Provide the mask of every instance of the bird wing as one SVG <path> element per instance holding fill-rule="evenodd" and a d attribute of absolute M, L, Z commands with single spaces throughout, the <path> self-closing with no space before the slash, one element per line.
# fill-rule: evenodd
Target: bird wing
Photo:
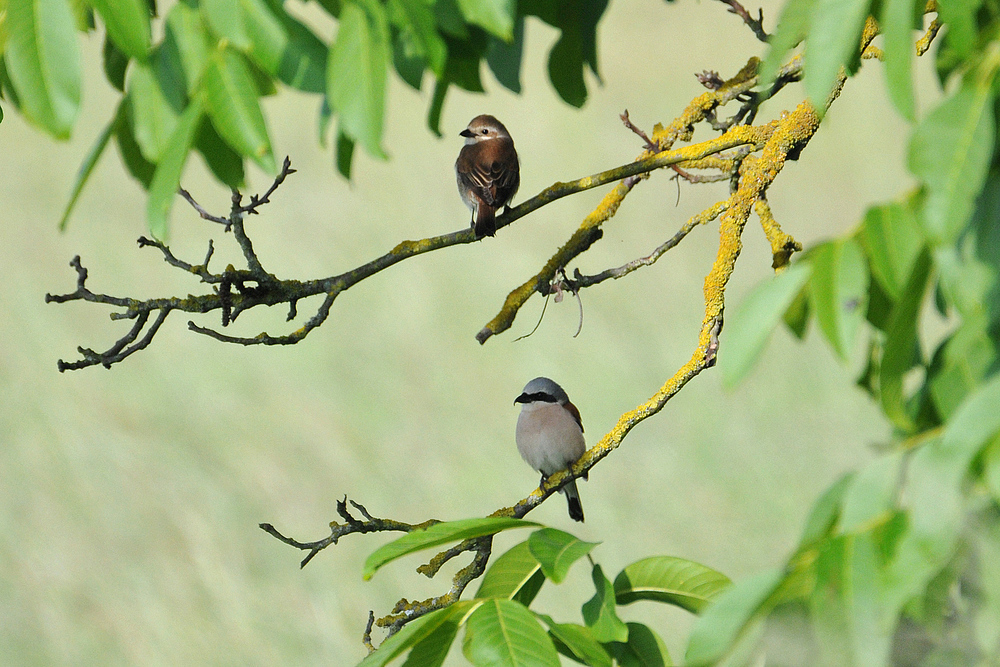
<path fill-rule="evenodd" d="M 506 202 L 515 194 L 519 184 L 519 175 L 518 170 L 503 170 L 504 161 L 498 160 L 487 163 L 477 163 L 469 159 L 460 160 L 457 166 L 460 173 L 464 174 L 475 189 L 475 193 L 482 201 L 491 206 L 497 206 L 498 202 Z"/>
<path fill-rule="evenodd" d="M 579 426 L 582 433 L 584 429 L 582 422 L 582 419 L 579 411 L 573 403 L 567 402 L 564 406 L 567 411 L 571 414 Z"/>

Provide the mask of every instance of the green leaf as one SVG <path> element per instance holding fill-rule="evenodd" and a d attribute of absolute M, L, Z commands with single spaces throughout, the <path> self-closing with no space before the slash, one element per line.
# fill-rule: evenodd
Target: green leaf
<path fill-rule="evenodd" d="M 890 646 L 890 624 L 883 623 L 880 613 L 880 575 L 877 548 L 869 534 L 840 536 L 822 544 L 814 566 L 816 577 L 815 589 L 809 599 L 813 629 L 826 659 L 825 664 L 886 665 Z"/>
<path fill-rule="evenodd" d="M 775 32 L 770 36 L 768 53 L 759 70 L 762 88 L 766 89 L 775 81 L 779 68 L 783 65 L 789 51 L 799 44 L 807 34 L 816 0 L 789 0 L 782 10 Z"/>
<path fill-rule="evenodd" d="M 924 239 L 915 214 L 910 206 L 899 203 L 891 203 L 886 205 L 873 207 L 867 211 L 862 227 L 860 239 L 870 262 L 872 272 L 882 288 L 893 301 L 898 300 L 912 271 L 913 266 L 924 244 Z"/>
<path fill-rule="evenodd" d="M 541 567 L 530 551 L 527 540 L 518 544 L 497 558 L 487 570 L 476 594 L 476 598 L 502 597 L 516 600 L 528 607 L 545 580 Z"/>
<path fill-rule="evenodd" d="M 855 475 L 845 495 L 841 517 L 840 530 L 845 533 L 869 531 L 873 524 L 883 523 L 893 516 L 903 463 L 904 451 L 897 451 L 873 461 Z"/>
<path fill-rule="evenodd" d="M 578 108 L 582 107 L 587 98 L 587 90 L 583 75 L 583 45 L 580 33 L 570 29 L 564 29 L 560 37 L 549 53 L 548 70 L 550 80 L 559 95 L 566 103 Z"/>
<path fill-rule="evenodd" d="M 860 247 L 854 239 L 849 238 L 824 244 L 816 248 L 810 258 L 813 268 L 810 284 L 811 303 L 815 309 L 819 325 L 837 354 L 842 360 L 847 361 L 853 349 L 858 328 L 864 317 L 869 279 L 867 265 Z"/>
<path fill-rule="evenodd" d="M 384 565 L 405 555 L 444 544 L 493 534 L 512 529 L 538 526 L 539 524 L 519 519 L 500 517 L 488 517 L 439 523 L 424 529 L 413 531 L 379 548 L 368 557 L 364 565 L 363 576 L 365 580 L 370 579 L 375 572 Z"/>
<path fill-rule="evenodd" d="M 232 47 L 242 50 L 247 50 L 251 45 L 251 40 L 246 29 L 242 11 L 239 0 L 200 0 L 199 4 L 201 12 L 211 30 L 219 36 L 226 39 Z"/>
<path fill-rule="evenodd" d="M 648 626 L 630 621 L 627 625 L 629 635 L 627 643 L 615 642 L 606 643 L 605 647 L 621 667 L 669 667 L 673 664 L 666 646 L 662 639 Z"/>
<path fill-rule="evenodd" d="M 80 107 L 81 91 L 81 73 L 80 56 L 73 13 L 68 0 L 7 0 L 6 26 L 7 40 L 3 53 L 6 66 L 12 83 L 17 92 L 19 109 L 28 119 L 59 139 L 68 139 Z"/>
<path fill-rule="evenodd" d="M 963 402 L 947 425 L 939 444 L 942 454 L 951 460 L 956 476 L 963 474 L 985 444 L 1000 432 L 1000 374 L 995 374 Z"/>
<path fill-rule="evenodd" d="M 458 633 L 460 621 L 456 614 L 452 614 L 447 621 L 442 623 L 413 645 L 402 667 L 440 667 L 444 662 Z"/>
<path fill-rule="evenodd" d="M 195 145 L 216 178 L 232 189 L 239 189 L 245 184 L 245 174 L 243 157 L 234 151 L 218 134 L 210 121 L 206 118 L 200 123 Z"/>
<path fill-rule="evenodd" d="M 625 642 L 628 638 L 628 628 L 619 618 L 615 611 L 616 600 L 614 587 L 604 574 L 600 566 L 595 564 L 592 571 L 592 577 L 595 587 L 595 596 L 582 606 L 582 613 L 585 623 L 591 627 L 595 638 L 601 642 Z"/>
<path fill-rule="evenodd" d="M 506 599 L 492 598 L 484 601 L 467 619 L 463 651 L 466 658 L 477 667 L 560 667 L 559 658 L 550 638 L 531 612 L 521 604 Z"/>
<path fill-rule="evenodd" d="M 995 367 L 997 359 L 997 349 L 987 330 L 985 318 L 981 315 L 966 317 L 959 328 L 939 347 L 929 371 L 929 385 L 935 408 L 943 420 L 948 420 L 967 395 L 978 387 L 990 370 Z"/>
<path fill-rule="evenodd" d="M 755 364 L 773 330 L 808 280 L 812 269 L 809 263 L 799 262 L 789 268 L 782 273 L 759 284 L 743 301 L 728 320 L 726 332 L 726 342 L 722 367 L 724 388 L 731 389 L 741 381 Z"/>
<path fill-rule="evenodd" d="M 828 537 L 841 514 L 841 506 L 846 493 L 853 483 L 856 473 L 852 472 L 843 475 L 823 493 L 813 506 L 807 519 L 803 534 L 800 540 L 800 548 L 810 546 L 816 542 Z"/>
<path fill-rule="evenodd" d="M 104 40 L 103 53 L 103 68 L 107 79 L 112 86 L 121 92 L 125 91 L 125 76 L 129 58 L 120 50 L 115 45 L 108 37 Z"/>
<path fill-rule="evenodd" d="M 806 45 L 804 65 L 805 69 L 804 83 L 806 92 L 821 115 L 826 107 L 827 100 L 836 82 L 840 68 L 856 58 L 860 45 L 861 32 L 870 9 L 870 0 L 815 0 Z"/>
<path fill-rule="evenodd" d="M 341 131 L 362 145 L 370 155 L 384 159 L 386 155 L 381 147 L 386 89 L 386 69 L 390 61 L 390 43 L 384 10 L 380 4 L 366 3 L 364 8 L 354 3 L 347 3 L 342 10 L 336 40 L 331 48 L 327 71 L 327 95 L 333 108 L 340 116 Z"/>
<path fill-rule="evenodd" d="M 1000 502 L 1000 437 L 993 439 L 985 449 L 983 455 L 983 480 L 986 487 L 992 495 L 994 502 Z M 1000 547 L 1000 540 L 996 544 Z"/>
<path fill-rule="evenodd" d="M 325 44 L 305 25 L 287 14 L 283 14 L 282 19 L 288 34 L 289 40 L 283 52 L 281 63 L 277 75 L 279 80 L 296 89 L 312 93 L 324 93 L 326 89 L 326 77 L 328 50 Z"/>
<path fill-rule="evenodd" d="M 599 543 L 585 542 L 566 532 L 551 528 L 544 528 L 531 534 L 527 542 L 531 554 L 538 563 L 546 577 L 557 584 L 562 583 L 572 564 L 589 553 Z"/>
<path fill-rule="evenodd" d="M 288 37 L 287 32 L 279 19 L 264 0 L 238 0 L 242 22 L 242 29 L 247 35 L 249 42 L 248 55 L 263 69 L 270 74 L 276 75 L 280 68 Z"/>
<path fill-rule="evenodd" d="M 736 583 L 725 591 L 715 602 L 706 609 L 691 633 L 685 658 L 686 664 L 702 664 L 715 662 L 727 654 L 750 627 L 755 618 L 782 580 L 782 571 L 775 569 L 761 572 L 750 578 Z"/>
<path fill-rule="evenodd" d="M 612 660 L 606 649 L 595 639 L 590 628 L 576 624 L 563 624 L 557 623 L 549 616 L 542 614 L 536 614 L 549 628 L 549 633 L 553 640 L 558 651 L 583 664 L 595 667 L 612 667 Z"/>
<path fill-rule="evenodd" d="M 506 41 L 510 41 L 512 38 L 516 7 L 514 0 L 458 0 L 458 4 L 467 22 L 480 26 L 492 34 Z"/>
<path fill-rule="evenodd" d="M 434 4 L 434 10 L 436 22 L 439 29 L 444 33 L 460 39 L 464 39 L 468 37 L 469 32 L 466 26 L 465 20 L 456 0 L 438 0 Z"/>
<path fill-rule="evenodd" d="M 428 111 L 428 126 L 437 138 L 443 136 L 440 127 L 441 115 L 445 98 L 449 85 L 447 81 L 439 80 L 435 86 L 431 104 Z"/>
<path fill-rule="evenodd" d="M 937 440 L 925 444 L 914 453 L 907 470 L 907 499 L 910 506 L 908 521 L 899 534 L 896 547 L 884 577 L 884 606 L 888 617 L 892 616 L 905 604 L 925 591 L 928 584 L 945 566 L 954 554 L 963 522 L 962 493 L 955 472 L 948 469 L 955 467 L 945 462 Z"/>
<path fill-rule="evenodd" d="M 409 43 L 415 47 L 417 53 L 437 76 L 443 75 L 445 63 L 447 56 L 447 49 L 443 40 L 437 30 L 434 13 L 431 5 L 417 0 L 390 0 L 389 6 L 395 20 L 400 26 L 400 32 L 410 37 Z"/>
<path fill-rule="evenodd" d="M 903 385 L 904 375 L 918 360 L 919 348 L 917 340 L 917 320 L 930 275 L 931 264 L 929 254 L 925 249 L 918 257 L 900 300 L 894 308 L 886 331 L 885 342 L 879 372 L 880 403 L 884 412 L 896 426 L 905 432 L 911 432 L 915 426 L 912 418 L 907 409 Z"/>
<path fill-rule="evenodd" d="M 975 200 L 982 187 L 993 150 L 994 137 L 993 90 L 990 85 L 965 83 L 960 90 L 937 107 L 915 129 L 909 145 L 908 163 L 910 171 L 925 182 L 927 194 L 920 220 L 928 238 L 934 245 L 947 245 L 953 242 L 964 228 L 973 210 Z"/>
<path fill-rule="evenodd" d="M 407 624 L 398 632 L 385 640 L 376 651 L 369 654 L 357 667 L 382 667 L 406 651 L 431 636 L 440 639 L 444 637 L 435 634 L 442 628 L 453 624 L 457 627 L 465 617 L 478 607 L 478 601 L 459 601 L 447 607 L 422 616 Z"/>
<path fill-rule="evenodd" d="M 103 130 L 86 156 L 77 173 L 73 189 L 68 203 L 59 224 L 60 232 L 65 230 L 72 211 L 97 162 L 104 151 L 114 130 L 118 111 L 116 115 Z"/>
<path fill-rule="evenodd" d="M 896 609 L 922 590 L 953 555 L 963 526 L 965 510 L 964 487 L 972 462 L 1000 432 L 1000 374 L 996 374 L 962 402 L 947 425 L 942 436 L 923 445 L 912 457 L 908 470 L 907 496 L 910 506 L 910 528 L 902 535 L 886 577 L 886 586 L 889 609 Z"/>
<path fill-rule="evenodd" d="M 241 54 L 230 49 L 220 49 L 213 53 L 204 73 L 202 89 L 206 110 L 217 132 L 237 153 L 252 158 L 264 171 L 274 174 L 277 169 L 264 119 L 256 95 L 256 90 L 246 62 Z"/>
<path fill-rule="evenodd" d="M 132 69 L 127 86 L 127 97 L 131 106 L 131 115 L 135 139 L 142 152 L 143 157 L 149 162 L 157 163 L 166 149 L 176 128 L 181 109 L 176 107 L 160 86 L 158 79 L 149 65 L 137 63 Z"/>
<path fill-rule="evenodd" d="M 336 145 L 336 163 L 339 173 L 349 180 L 350 177 L 355 145 L 354 141 L 349 138 L 338 129 Z"/>
<path fill-rule="evenodd" d="M 959 57 L 964 58 L 970 55 L 976 47 L 979 32 L 978 25 L 977 12 L 982 4 L 982 0 L 949 0 L 938 5 L 939 19 L 948 26 L 947 40 L 949 49 L 954 49 Z"/>
<path fill-rule="evenodd" d="M 157 166 L 149 190 L 149 198 L 147 204 L 147 218 L 151 235 L 160 240 L 165 240 L 168 232 L 168 215 L 178 189 L 181 175 L 197 130 L 202 118 L 203 109 L 197 100 L 192 100 L 180 117 Z"/>
<path fill-rule="evenodd" d="M 848 624 L 850 641 L 853 652 L 853 664 L 862 667 L 879 667 L 888 664 L 895 621 L 890 625 L 882 615 L 882 603 L 881 568 L 877 542 L 869 533 L 849 537 L 846 557 L 844 598 L 849 620 Z"/>
<path fill-rule="evenodd" d="M 130 97 L 126 96 L 120 103 L 115 121 L 115 128 L 114 133 L 122 160 L 130 174 L 140 182 L 147 191 L 150 187 L 156 166 L 144 158 L 134 135 L 134 127 L 132 117 L 132 106 Z"/>
<path fill-rule="evenodd" d="M 643 559 L 629 565 L 621 571 L 614 581 L 615 598 L 620 606 L 643 600 L 648 600 L 671 604 L 698 614 L 723 591 L 731 585 L 730 579 L 723 574 L 693 561 L 667 556 L 656 556 Z"/>
<path fill-rule="evenodd" d="M 415 90 L 420 90 L 422 85 L 424 73 L 426 69 L 426 61 L 414 44 L 412 36 L 403 31 L 396 30 L 393 36 L 393 64 L 399 77 Z"/>
<path fill-rule="evenodd" d="M 149 54 L 151 43 L 151 35 L 149 5 L 145 0 L 89 0 L 90 4 L 97 10 L 106 27 L 108 34 L 122 52 L 139 61 L 145 61 Z"/>
<path fill-rule="evenodd" d="M 885 67 L 889 96 L 897 110 L 903 117 L 912 122 L 915 120 L 912 74 L 912 64 L 914 53 L 913 29 L 921 24 L 924 4 L 914 0 L 886 0 L 882 7 L 882 12 L 879 20 L 884 36 Z"/>
<path fill-rule="evenodd" d="M 811 312 L 808 285 L 806 282 L 799 291 L 786 310 L 782 317 L 785 324 L 794 335 L 801 340 L 805 338 Z"/>
<path fill-rule="evenodd" d="M 520 73 L 523 54 L 524 30 L 524 16 L 519 16 L 514 26 L 513 40 L 509 42 L 496 38 L 490 37 L 486 53 L 486 61 L 497 80 L 505 87 L 515 93 L 521 93 Z"/>
<path fill-rule="evenodd" d="M 16 108 L 20 107 L 19 99 L 10 79 L 8 67 L 4 58 L 0 53 L 0 98 L 6 99 Z M 6 38 L 0 43 L 5 45 Z M 2 25 L 0 25 L 0 30 L 2 30 Z"/>
<path fill-rule="evenodd" d="M 169 11 L 166 21 L 166 32 L 163 42 L 154 54 L 154 68 L 161 87 L 174 101 L 174 108 L 180 111 L 184 104 L 176 101 L 185 95 L 175 91 L 183 91 L 192 96 L 199 87 L 202 75 L 207 64 L 210 51 L 210 39 L 199 12 L 184 2 L 178 2 Z"/>

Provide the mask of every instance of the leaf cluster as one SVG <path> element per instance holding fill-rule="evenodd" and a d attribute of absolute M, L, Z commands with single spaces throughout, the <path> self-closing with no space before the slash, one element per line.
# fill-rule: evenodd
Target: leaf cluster
<path fill-rule="evenodd" d="M 996 147 L 1000 50 L 992 5 L 972 2 L 943 5 L 928 34 L 936 33 L 939 19 L 948 30 L 936 64 L 949 94 L 912 128 L 907 162 L 919 185 L 898 200 L 873 206 L 850 234 L 809 248 L 793 266 L 757 288 L 731 317 L 721 365 L 726 383 L 735 384 L 751 369 L 773 328 L 783 325 L 802 338 L 813 321 L 836 355 L 848 363 L 865 350 L 858 382 L 892 425 L 893 437 L 876 460 L 839 480 L 815 502 L 800 543 L 783 568 L 734 585 L 704 616 L 690 639 L 687 657 L 692 664 L 710 664 L 764 653 L 778 662 L 799 663 L 803 656 L 820 655 L 824 664 L 876 665 L 989 664 L 1000 658 L 997 624 L 1000 593 L 996 556 L 1000 526 L 1000 492 L 997 453 L 1000 449 L 1000 220 L 1000 163 Z M 888 84 L 898 109 L 906 114 L 909 82 L 889 45 L 901 30 L 912 49 L 913 2 L 904 11 L 891 2 L 881 5 Z M 812 29 L 804 30 L 807 90 L 810 52 L 817 48 Z M 926 323 L 937 318 L 947 333 L 929 336 Z"/>
<path fill-rule="evenodd" d="M 582 623 L 556 621 L 553 617 L 530 608 L 545 582 L 563 583 L 574 563 L 589 555 L 599 543 L 586 542 L 555 528 L 541 528 L 494 560 L 474 597 L 430 613 L 408 623 L 359 664 L 363 667 L 383 666 L 406 654 L 404 665 L 430 667 L 442 664 L 460 630 L 464 628 L 463 653 L 472 665 L 542 665 L 558 667 L 560 653 L 581 664 L 599 667 L 673 664 L 666 647 L 656 632 L 644 624 L 621 621 L 616 608 L 644 600 L 672 605 L 697 614 L 732 584 L 726 576 L 705 566 L 687 560 L 666 556 L 649 557 L 628 565 L 611 581 L 591 559 L 591 577 L 595 594 L 581 606 Z M 487 533 L 538 525 L 524 520 L 492 519 L 495 525 L 487 526 L 482 518 L 437 524 L 425 530 L 414 531 L 374 552 L 366 563 L 366 577 L 398 556 Z"/>

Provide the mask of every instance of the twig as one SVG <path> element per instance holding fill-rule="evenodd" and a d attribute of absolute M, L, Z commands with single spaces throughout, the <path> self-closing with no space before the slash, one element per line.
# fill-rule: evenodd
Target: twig
<path fill-rule="evenodd" d="M 644 144 L 644 149 L 652 153 L 658 152 L 658 148 L 655 143 L 651 140 L 645 132 L 633 124 L 630 119 L 628 110 L 626 108 L 620 116 L 620 117 L 624 125 L 643 140 Z"/>
<path fill-rule="evenodd" d="M 362 643 L 367 648 L 369 655 L 375 651 L 376 649 L 372 642 L 371 633 L 375 620 L 374 612 L 370 610 L 369 612 L 369 616 L 365 631 L 362 637 Z"/>
<path fill-rule="evenodd" d="M 608 279 L 618 279 L 640 268 L 654 264 L 662 255 L 680 243 L 690 231 L 699 225 L 705 224 L 716 219 L 727 209 L 729 201 L 722 201 L 697 214 L 687 221 L 673 236 L 647 256 L 636 259 L 616 268 L 607 269 L 597 274 L 589 276 L 583 275 L 576 269 L 572 283 L 576 291 L 598 284 Z"/>
<path fill-rule="evenodd" d="M 729 12 L 738 15 L 751 30 L 759 41 L 766 43 L 769 37 L 763 28 L 763 13 L 762 9 L 758 9 L 758 16 L 756 19 L 752 17 L 743 5 L 736 0 L 720 0 L 725 4 L 729 6 Z"/>
<path fill-rule="evenodd" d="M 302 542 L 283 535 L 269 523 L 262 523 L 258 526 L 263 530 L 286 544 L 302 550 L 308 550 L 309 554 L 299 563 L 302 568 L 318 553 L 332 544 L 337 544 L 338 540 L 345 535 L 356 533 L 387 532 L 411 532 L 415 530 L 424 529 L 441 521 L 435 520 L 428 520 L 418 524 L 410 524 L 389 519 L 374 518 L 368 512 L 352 501 L 352 505 L 361 509 L 366 519 L 362 521 L 352 517 L 346 507 L 347 497 L 337 502 L 338 513 L 348 522 L 343 525 L 334 521 L 330 523 L 331 534 L 323 539 L 311 542 Z"/>

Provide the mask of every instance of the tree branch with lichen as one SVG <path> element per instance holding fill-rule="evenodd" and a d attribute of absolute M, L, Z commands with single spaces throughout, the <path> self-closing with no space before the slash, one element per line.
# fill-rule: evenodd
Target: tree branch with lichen
<path fill-rule="evenodd" d="M 617 184 L 537 273 L 511 292 L 496 317 L 476 335 L 481 343 L 509 328 L 519 310 L 535 291 L 544 296 L 558 289 L 580 290 L 652 265 L 697 227 L 719 219 L 719 242 L 715 260 L 704 282 L 704 316 L 691 357 L 649 399 L 619 417 L 617 423 L 568 470 L 549 475 L 539 487 L 510 507 L 500 508 L 489 516 L 522 518 L 575 477 L 583 476 L 620 445 L 633 427 L 657 413 L 692 379 L 715 364 L 724 318 L 726 288 L 742 249 L 742 236 L 752 212 L 756 214 L 772 250 L 774 270 L 782 270 L 802 246 L 779 227 L 765 196 L 787 161 L 796 159 L 820 126 L 820 114 L 807 102 L 765 124 L 751 125 L 759 103 L 801 75 L 801 60 L 797 57 L 782 70 L 769 90 L 756 92 L 758 60 L 754 58 L 728 82 L 711 75 L 703 77 L 709 90 L 695 99 L 673 122 L 646 135 L 623 114 L 623 122 L 644 141 L 644 150 L 634 162 L 575 181 L 553 185 L 496 219 L 499 229 L 557 199 L 609 183 Z M 46 297 L 50 301 L 84 300 L 120 308 L 112 319 L 135 319 L 131 331 L 103 354 L 81 349 L 82 361 L 60 365 L 60 370 L 99 364 L 108 366 L 147 346 L 167 315 L 174 310 L 203 313 L 220 309 L 223 327 L 254 306 L 289 303 L 289 319 L 295 318 L 298 299 L 323 294 L 325 299 L 313 317 L 300 329 L 284 336 L 234 337 L 189 323 L 191 329 L 226 342 L 242 344 L 295 344 L 326 320 L 337 295 L 370 276 L 412 256 L 477 240 L 471 228 L 418 241 L 403 241 L 388 253 L 343 274 L 309 281 L 280 279 L 266 272 L 246 232 L 243 220 L 266 202 L 281 182 L 277 181 L 266 194 L 243 207 L 239 193 L 234 193 L 229 217 L 213 216 L 182 191 L 183 195 L 202 217 L 227 226 L 243 251 L 248 267 L 212 273 L 208 267 L 214 247 L 210 244 L 204 263 L 191 265 L 175 257 L 164 243 L 142 238 L 139 245 L 159 248 L 166 262 L 195 276 L 213 287 L 213 293 L 185 299 L 138 300 L 92 293 L 86 286 L 87 272 L 76 257 L 73 264 L 78 276 L 76 293 Z M 730 181 L 730 196 L 690 218 L 674 235 L 645 256 L 588 277 L 575 270 L 572 281 L 565 276 L 568 264 L 591 248 L 603 235 L 602 226 L 613 218 L 629 192 L 653 170 L 675 166 L 682 170 L 714 170 Z M 469 552 L 473 559 L 453 576 L 449 591 L 422 601 L 399 600 L 390 613 L 376 620 L 371 614 L 362 642 L 372 651 L 371 629 L 376 624 L 393 634 L 410 621 L 458 601 L 469 583 L 483 574 L 492 551 L 491 536 L 467 539 L 429 559 L 417 572 L 433 578 L 448 561 Z M 259 526 L 280 541 L 308 553 L 300 563 L 303 567 L 318 553 L 348 534 L 378 532 L 414 532 L 436 524 L 434 519 L 415 525 L 372 516 L 361 504 L 349 501 L 362 518 L 350 514 L 346 497 L 336 508 L 346 523 L 330 522 L 330 535 L 314 542 L 301 542 L 285 536 L 268 523 Z M 695 125 L 704 122 L 721 132 L 719 137 L 678 148 L 674 144 L 691 141 Z M 719 121 L 718 110 L 734 100 L 742 106 L 728 121 Z M 877 30 L 870 20 L 861 48 L 866 50 Z M 846 78 L 842 75 L 827 104 L 834 102 Z M 280 179 L 291 172 L 287 161 Z M 151 325 L 148 316 L 158 314 Z"/>
<path fill-rule="evenodd" d="M 404 241 L 385 254 L 344 273 L 311 280 L 280 278 L 268 272 L 253 246 L 245 224 L 247 218 L 258 213 L 293 170 L 288 159 L 271 187 L 261 196 L 253 195 L 245 205 L 239 192 L 234 190 L 228 216 L 212 215 L 182 188 L 179 193 L 203 219 L 223 225 L 226 232 L 232 233 L 243 254 L 247 266 L 239 270 L 231 265 L 215 272 L 208 268 L 215 248 L 210 241 L 205 258 L 199 265 L 181 260 L 163 242 L 141 236 L 138 246 L 158 248 L 166 262 L 212 287 L 210 292 L 196 296 L 141 299 L 93 292 L 87 285 L 88 273 L 78 256 L 70 263 L 77 272 L 77 290 L 61 295 L 46 294 L 46 302 L 88 301 L 121 309 L 111 314 L 111 320 L 129 319 L 134 321 L 130 331 L 103 352 L 79 346 L 80 360 L 57 362 L 60 372 L 100 365 L 109 368 L 148 346 L 168 316 L 175 311 L 199 314 L 220 311 L 220 325 L 227 328 L 241 313 L 259 306 L 289 305 L 288 322 L 296 318 L 298 301 L 321 294 L 324 298 L 315 312 L 303 325 L 288 334 L 274 335 L 264 332 L 251 337 L 235 336 L 189 321 L 188 329 L 223 342 L 244 345 L 286 345 L 298 343 L 327 320 L 336 298 L 354 285 L 399 262 L 424 253 L 478 241 L 471 228 L 415 241 Z M 497 218 L 498 230 L 558 199 L 604 185 L 619 182 L 605 203 L 556 262 L 568 262 L 600 238 L 601 215 L 611 216 L 629 189 L 651 171 L 674 165 L 708 166 L 705 160 L 748 145 L 758 149 L 764 135 L 754 126 L 736 125 L 717 138 L 674 150 L 669 149 L 678 138 L 690 137 L 694 124 L 708 112 L 736 99 L 745 106 L 753 100 L 746 96 L 756 81 L 757 58 L 753 58 L 734 79 L 717 85 L 691 103 L 688 112 L 655 137 L 657 151 L 647 150 L 634 162 L 568 182 L 558 182 Z"/>

